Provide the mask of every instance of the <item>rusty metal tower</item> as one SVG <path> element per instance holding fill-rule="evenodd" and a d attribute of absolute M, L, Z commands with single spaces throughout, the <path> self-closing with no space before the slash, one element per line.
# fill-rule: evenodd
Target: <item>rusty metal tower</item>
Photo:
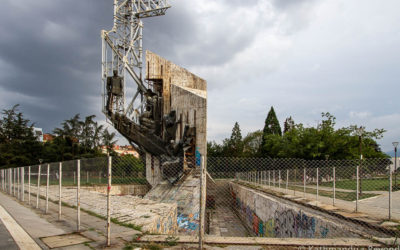
<path fill-rule="evenodd" d="M 113 27 L 110 31 L 101 30 L 102 44 L 102 81 L 103 85 L 102 98 L 102 110 L 106 117 L 110 119 L 110 112 L 107 112 L 107 105 L 112 108 L 113 113 L 123 115 L 134 121 L 135 112 L 142 112 L 145 100 L 143 96 L 147 89 L 144 84 L 143 76 L 142 72 L 143 68 L 143 54 L 142 37 L 143 27 L 142 18 L 164 15 L 169 6 L 166 0 L 114 0 L 114 22 Z M 113 76 L 118 76 L 120 80 L 120 92 L 110 99 L 107 95 L 107 79 Z M 130 94 L 126 94 L 128 90 Z"/>

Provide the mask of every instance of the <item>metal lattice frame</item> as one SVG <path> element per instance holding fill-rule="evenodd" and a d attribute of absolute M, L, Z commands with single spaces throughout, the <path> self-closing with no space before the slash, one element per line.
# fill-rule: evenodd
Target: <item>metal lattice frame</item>
<path fill-rule="evenodd" d="M 106 85 L 107 77 L 114 75 L 112 70 L 117 70 L 119 76 L 123 76 L 123 86 L 124 92 L 122 97 L 113 99 L 113 113 L 117 113 L 129 116 L 131 116 L 135 109 L 140 110 L 143 105 L 143 94 L 147 89 L 144 84 L 142 71 L 143 69 L 143 56 L 142 35 L 143 27 L 142 18 L 164 15 L 169 6 L 166 0 L 114 0 L 114 23 L 113 27 L 110 31 L 102 30 L 101 34 L 102 40 L 102 81 L 103 85 L 102 102 L 103 111 L 107 116 L 106 107 L 107 94 Z M 137 85 L 137 90 L 127 105 L 126 98 L 127 100 L 126 91 L 128 86 L 131 82 Z"/>

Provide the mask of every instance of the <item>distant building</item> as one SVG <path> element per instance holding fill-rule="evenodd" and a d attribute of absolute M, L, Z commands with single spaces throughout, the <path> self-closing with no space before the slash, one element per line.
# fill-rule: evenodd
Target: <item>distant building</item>
<path fill-rule="evenodd" d="M 114 145 L 113 149 L 117 154 L 121 156 L 126 155 L 132 155 L 137 158 L 139 158 L 139 153 L 132 147 L 134 146 L 128 145 L 122 146 L 118 145 Z M 105 145 L 101 146 L 101 149 L 103 153 L 107 153 L 107 149 Z"/>
<path fill-rule="evenodd" d="M 33 131 L 34 135 L 37 139 L 38 141 L 43 142 L 43 132 L 42 128 L 39 128 L 33 127 Z"/>
<path fill-rule="evenodd" d="M 54 138 L 54 136 L 50 134 L 47 134 L 47 133 L 43 135 L 43 141 L 44 143 L 49 142 L 51 142 Z"/>

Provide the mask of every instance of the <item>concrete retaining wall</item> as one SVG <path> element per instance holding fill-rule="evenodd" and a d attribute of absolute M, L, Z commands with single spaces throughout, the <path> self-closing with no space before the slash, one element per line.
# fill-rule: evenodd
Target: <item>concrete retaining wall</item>
<path fill-rule="evenodd" d="M 330 218 L 329 214 L 324 215 L 320 212 L 306 207 L 298 207 L 295 203 L 264 194 L 243 186 L 234 183 L 230 183 L 230 187 L 232 198 L 232 204 L 241 218 L 249 228 L 251 228 L 255 235 L 266 237 L 282 237 L 316 238 L 359 237 L 359 235 L 350 230 L 349 226 L 342 222 L 337 218 Z"/>
<path fill-rule="evenodd" d="M 149 187 L 146 185 L 112 185 L 111 194 L 112 195 L 126 195 L 143 196 L 149 191 Z M 91 191 L 99 192 L 105 194 L 107 193 L 107 189 L 106 186 L 82 186 L 81 188 L 86 190 Z"/>

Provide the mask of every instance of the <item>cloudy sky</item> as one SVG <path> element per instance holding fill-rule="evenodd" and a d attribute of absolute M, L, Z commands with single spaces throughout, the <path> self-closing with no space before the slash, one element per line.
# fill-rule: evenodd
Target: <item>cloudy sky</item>
<path fill-rule="evenodd" d="M 392 150 L 391 141 L 400 141 L 400 84 L 400 0 L 329 0 L 323 1 L 309 0 L 170 0 L 171 7 L 165 16 L 144 20 L 144 46 L 207 80 L 208 84 L 208 139 L 219 141 L 230 135 L 234 122 L 239 121 L 243 135 L 262 127 L 268 111 L 273 105 L 282 124 L 287 116 L 292 116 L 296 123 L 314 126 L 321 120 L 320 112 L 330 112 L 336 116 L 338 127 L 354 124 L 366 126 L 367 130 L 386 128 L 385 138 L 379 141 L 384 152 Z M 2 0 L 0 11 L 0 109 L 9 108 L 18 103 L 27 117 L 49 133 L 64 120 L 79 112 L 83 116 L 95 114 L 100 122 L 105 120 L 101 112 L 101 87 L 100 74 L 101 48 L 100 31 L 112 27 L 112 0 Z"/>

